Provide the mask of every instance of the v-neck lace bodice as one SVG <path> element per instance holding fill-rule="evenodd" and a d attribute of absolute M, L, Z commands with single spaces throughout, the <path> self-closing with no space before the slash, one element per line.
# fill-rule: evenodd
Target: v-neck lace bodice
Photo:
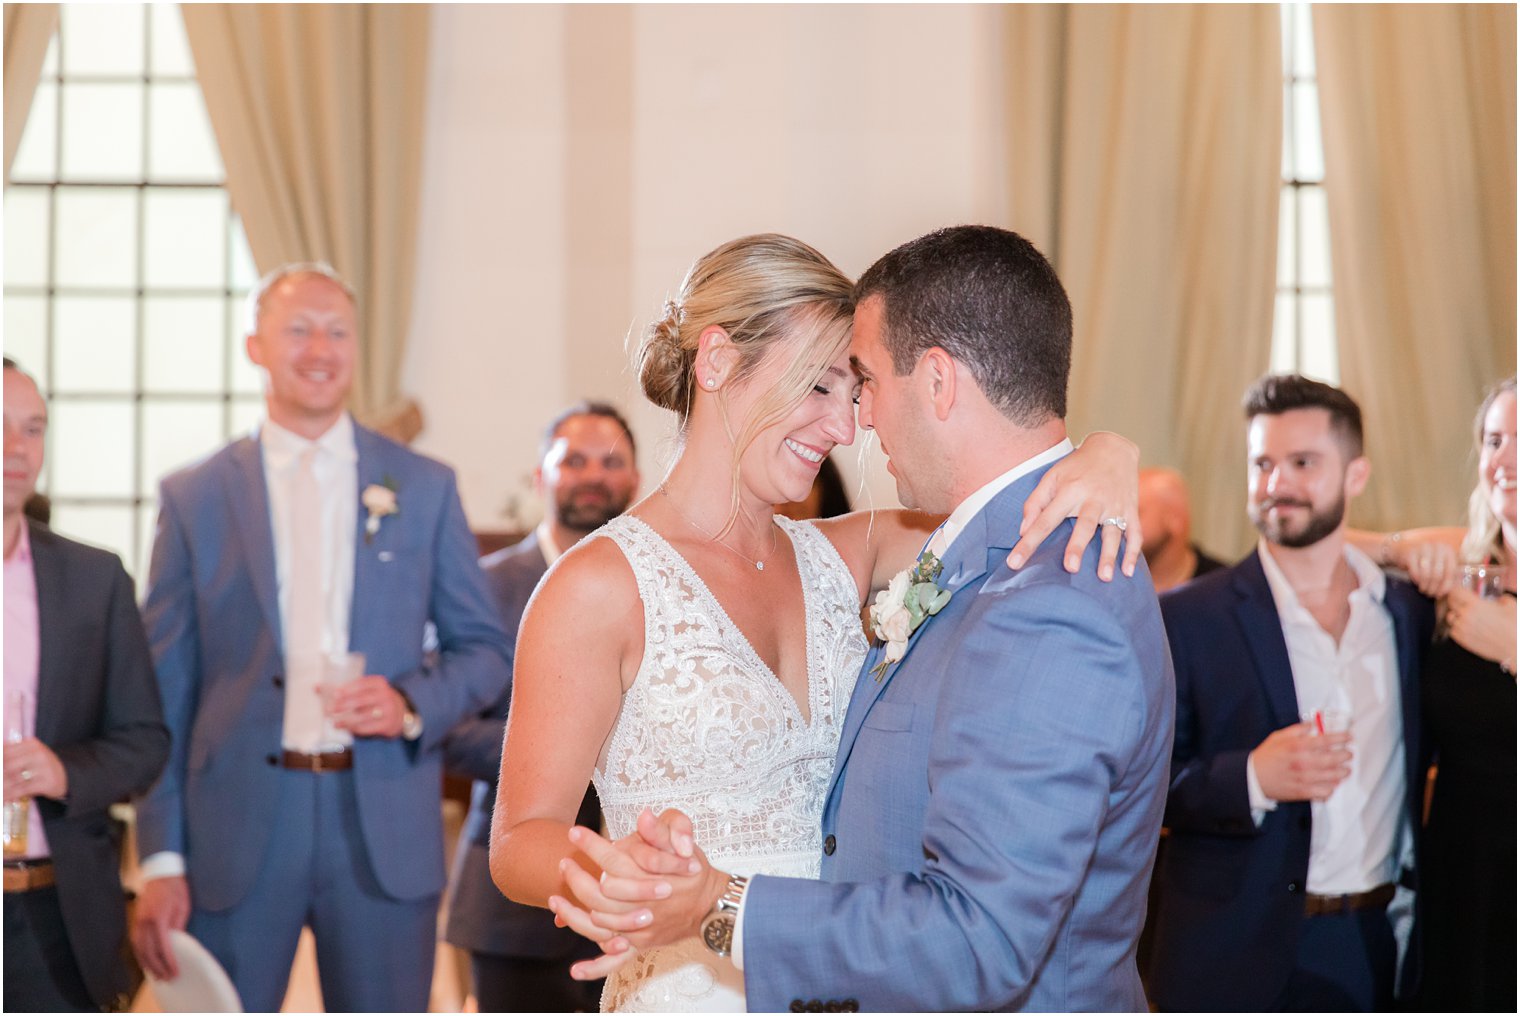
<path fill-rule="evenodd" d="M 846 708 L 866 648 L 855 581 L 828 539 L 813 525 L 777 518 L 795 551 L 805 608 L 808 668 L 806 713 L 760 657 L 687 561 L 643 521 L 624 515 L 597 532 L 618 544 L 635 575 L 644 609 L 645 654 L 609 740 L 605 762 L 593 776 L 611 838 L 631 833 L 641 809 L 679 808 L 692 818 L 698 842 L 716 866 L 732 873 L 818 877 L 821 856 L 820 819 Z M 707 1010 L 729 1006 L 724 985 L 738 986 L 738 1008 L 744 1007 L 739 973 L 694 941 L 644 953 L 609 979 L 604 1009 Z"/>

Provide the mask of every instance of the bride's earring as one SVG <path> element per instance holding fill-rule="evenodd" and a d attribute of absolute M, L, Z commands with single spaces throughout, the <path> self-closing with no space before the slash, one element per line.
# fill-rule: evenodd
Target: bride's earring
<path fill-rule="evenodd" d="M 711 389 L 715 388 L 717 383 L 715 378 L 709 377 L 704 383 L 706 388 Z"/>

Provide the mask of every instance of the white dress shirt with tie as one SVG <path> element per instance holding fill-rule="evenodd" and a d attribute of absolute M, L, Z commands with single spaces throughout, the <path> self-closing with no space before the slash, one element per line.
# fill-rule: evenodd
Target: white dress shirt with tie
<path fill-rule="evenodd" d="M 352 419 L 346 413 L 316 441 L 308 440 L 266 419 L 258 429 L 273 539 L 282 641 L 285 652 L 285 708 L 281 743 L 285 749 L 309 753 L 342 749 L 353 742 L 351 733 L 335 728 L 326 718 L 319 689 L 328 662 L 347 654 L 359 513 L 357 458 Z M 140 867 L 143 880 L 185 874 L 183 856 L 166 850 L 146 858 Z"/>

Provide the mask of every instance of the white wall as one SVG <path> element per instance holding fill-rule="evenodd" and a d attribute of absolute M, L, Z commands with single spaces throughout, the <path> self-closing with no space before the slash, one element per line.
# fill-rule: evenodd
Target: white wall
<path fill-rule="evenodd" d="M 417 447 L 456 465 L 471 525 L 484 530 L 512 525 L 503 510 L 514 496 L 525 496 L 523 523 L 539 515 L 526 486 L 541 424 L 565 403 L 584 395 L 610 398 L 628 409 L 640 441 L 646 489 L 656 484 L 673 448 L 672 417 L 644 403 L 629 370 L 625 339 L 648 323 L 695 257 L 733 236 L 775 229 L 816 245 L 851 276 L 896 244 L 944 224 L 1001 219 L 1003 186 L 996 148 L 999 89 L 996 8 L 956 6 L 511 7 L 436 5 L 414 323 L 403 385 L 422 407 L 428 424 Z M 876 452 L 866 478 L 875 505 L 896 503 Z M 855 448 L 836 453 L 849 476 L 857 475 Z"/>

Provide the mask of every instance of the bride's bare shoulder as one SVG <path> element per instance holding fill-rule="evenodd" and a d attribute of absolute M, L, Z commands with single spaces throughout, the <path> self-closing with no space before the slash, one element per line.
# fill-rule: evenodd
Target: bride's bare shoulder
<path fill-rule="evenodd" d="M 637 582 L 628 559 L 611 538 L 596 538 L 582 541 L 559 558 L 542 579 L 529 602 L 528 613 L 541 623 L 571 622 L 582 632 L 614 629 L 633 619 L 636 631 L 642 628 L 642 610 Z"/>

